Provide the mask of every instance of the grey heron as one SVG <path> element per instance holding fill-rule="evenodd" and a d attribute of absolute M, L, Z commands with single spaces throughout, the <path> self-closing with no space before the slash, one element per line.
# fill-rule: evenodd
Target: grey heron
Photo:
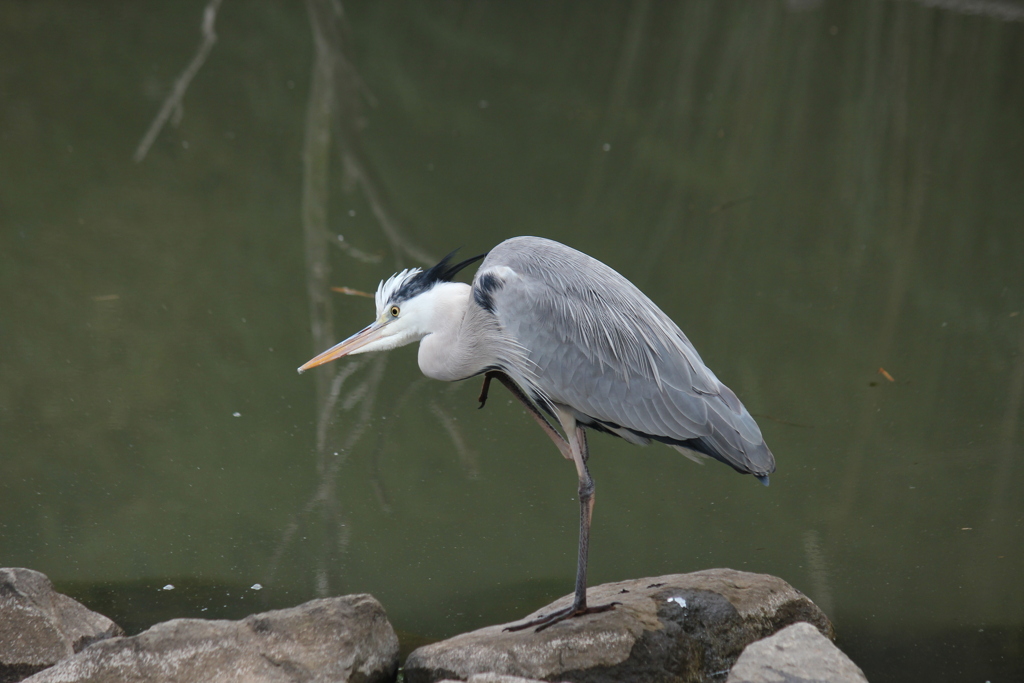
<path fill-rule="evenodd" d="M 736 396 L 704 363 L 682 330 L 630 281 L 605 264 L 564 244 L 538 237 L 515 237 L 502 242 L 487 253 L 452 265 L 454 252 L 429 269 L 406 269 L 381 282 L 375 294 L 377 319 L 369 326 L 300 366 L 300 372 L 346 355 L 388 350 L 419 341 L 418 365 L 427 377 L 452 382 L 483 374 L 484 380 L 479 402 L 483 408 L 491 379 L 498 379 L 521 402 L 567 460 L 574 462 L 579 481 L 580 528 L 574 602 L 570 607 L 510 628 L 518 630 L 536 626 L 538 631 L 567 618 L 611 609 L 615 603 L 588 607 L 585 595 L 589 538 L 594 502 L 594 483 L 588 471 L 586 428 L 618 436 L 635 445 L 661 441 L 693 459 L 713 458 L 766 483 L 776 464 L 754 419 Z M 483 257 L 471 286 L 454 280 L 456 273 Z M 562 430 L 561 434 L 548 419 L 549 415 Z"/>

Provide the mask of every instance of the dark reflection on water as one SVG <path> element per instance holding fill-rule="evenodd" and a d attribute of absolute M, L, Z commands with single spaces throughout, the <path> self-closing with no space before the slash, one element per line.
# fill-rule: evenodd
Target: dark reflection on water
<path fill-rule="evenodd" d="M 411 349 L 294 375 L 301 361 L 371 321 L 372 303 L 329 288 L 373 289 L 380 278 L 460 247 L 475 254 L 514 234 L 542 234 L 583 249 L 625 273 L 678 321 L 719 376 L 737 391 L 757 417 L 780 465 L 769 490 L 714 464 L 698 468 L 667 449 L 592 438 L 597 504 L 591 560 L 591 582 L 725 566 L 777 574 L 809 594 L 834 618 L 844 648 L 877 680 L 1022 677 L 1024 477 L 1020 463 L 1024 357 L 1024 33 L 1019 3 L 840 2 L 407 4 L 345 3 L 343 20 L 326 4 L 218 4 L 215 44 L 141 164 L 132 161 L 136 146 L 200 44 L 204 3 L 42 3 L 0 2 L 0 564 L 44 570 L 62 588 L 135 630 L 171 616 L 234 617 L 327 594 L 373 592 L 409 644 L 524 614 L 571 589 L 576 541 L 575 473 L 509 399 L 495 392 L 485 411 L 476 412 L 476 382 L 449 386 L 421 379 Z"/>

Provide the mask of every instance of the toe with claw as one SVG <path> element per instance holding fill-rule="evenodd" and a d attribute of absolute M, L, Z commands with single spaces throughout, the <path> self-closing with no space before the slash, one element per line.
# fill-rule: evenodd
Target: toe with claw
<path fill-rule="evenodd" d="M 539 632 L 559 622 L 572 618 L 590 614 L 608 611 L 622 603 L 616 602 L 592 607 L 584 605 L 575 605 L 542 616 L 530 621 L 503 629 L 505 631 L 520 631 L 536 626 L 535 632 Z"/>

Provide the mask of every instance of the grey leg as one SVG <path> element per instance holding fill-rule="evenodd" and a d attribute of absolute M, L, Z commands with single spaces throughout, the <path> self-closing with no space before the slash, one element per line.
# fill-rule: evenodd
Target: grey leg
<path fill-rule="evenodd" d="M 572 436 L 569 444 L 577 467 L 579 480 L 580 526 L 577 572 L 573 605 L 569 607 L 521 624 L 506 628 L 507 631 L 517 631 L 536 626 L 536 633 L 564 620 L 587 614 L 607 611 L 621 603 L 614 602 L 589 608 L 586 603 L 587 573 L 590 528 L 592 520 L 595 487 L 586 464 L 589 456 L 585 432 L 582 426 L 573 423 L 571 431 L 563 418 L 563 425 Z"/>

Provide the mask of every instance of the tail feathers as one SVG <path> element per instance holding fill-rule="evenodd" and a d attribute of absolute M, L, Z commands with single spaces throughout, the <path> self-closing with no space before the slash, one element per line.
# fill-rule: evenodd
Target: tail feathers
<path fill-rule="evenodd" d="M 747 447 L 738 452 L 733 449 L 727 451 L 711 438 L 701 437 L 680 442 L 652 437 L 667 443 L 692 460 L 697 461 L 698 457 L 706 459 L 710 457 L 730 466 L 738 472 L 745 474 L 752 474 L 766 487 L 769 483 L 768 475 L 775 471 L 775 461 L 771 452 L 763 441 L 759 444 L 743 444 Z"/>

